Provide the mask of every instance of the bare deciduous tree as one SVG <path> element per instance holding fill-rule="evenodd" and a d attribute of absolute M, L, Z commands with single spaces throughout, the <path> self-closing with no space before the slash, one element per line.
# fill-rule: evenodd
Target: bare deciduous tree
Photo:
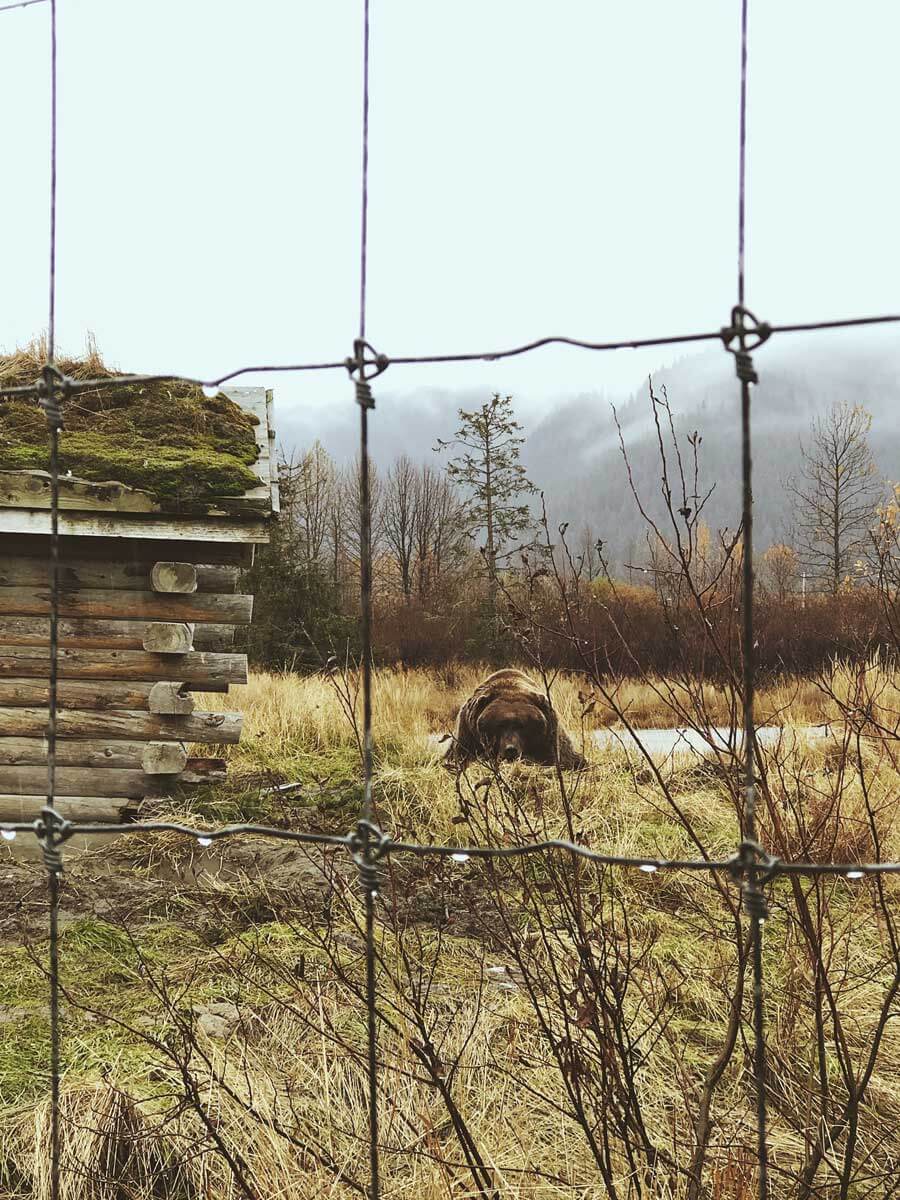
<path fill-rule="evenodd" d="M 397 458 L 386 474 L 383 491 L 382 525 L 385 546 L 396 566 L 403 598 L 408 602 L 412 597 L 414 559 L 416 543 L 417 472 L 413 463 L 406 454 Z"/>
<path fill-rule="evenodd" d="M 802 564 L 824 589 L 836 595 L 844 582 L 852 577 L 857 563 L 865 551 L 882 485 L 867 441 L 872 418 L 862 407 L 844 403 L 836 404 L 823 416 L 814 419 L 809 444 L 801 446 L 803 465 L 799 479 L 788 480 L 788 488 L 796 500 L 796 539 Z"/>
<path fill-rule="evenodd" d="M 793 590 L 798 572 L 798 557 L 796 551 L 784 542 L 774 543 L 764 552 L 763 559 L 766 582 L 778 600 L 783 603 Z"/>
<path fill-rule="evenodd" d="M 440 583 L 445 573 L 453 570 L 467 555 L 468 543 L 460 498 L 455 487 L 447 478 L 430 466 L 422 465 L 416 480 L 414 528 L 417 586 L 420 600 L 424 600 Z"/>
<path fill-rule="evenodd" d="M 335 501 L 336 472 L 334 464 L 322 445 L 317 441 L 310 450 L 281 464 L 281 473 L 286 502 L 282 507 L 293 529 L 303 556 L 308 563 L 323 562 L 326 550 L 332 508 Z"/>

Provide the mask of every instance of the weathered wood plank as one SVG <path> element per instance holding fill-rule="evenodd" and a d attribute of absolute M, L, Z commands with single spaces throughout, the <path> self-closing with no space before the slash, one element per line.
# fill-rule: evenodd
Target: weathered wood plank
<path fill-rule="evenodd" d="M 158 562 L 136 561 L 121 561 L 123 550 L 109 546 L 109 555 L 118 554 L 118 559 L 106 562 L 80 557 L 73 559 L 61 555 L 59 579 L 65 589 L 111 589 L 129 591 L 175 591 L 179 589 L 153 586 L 153 574 L 156 568 L 175 565 Z M 48 560 L 33 556 L 0 554 L 0 587 L 48 587 L 50 580 L 50 564 Z M 229 594 L 235 592 L 240 572 L 240 567 L 226 565 L 178 563 L 180 577 L 193 578 L 194 586 L 182 590 Z"/>
<path fill-rule="evenodd" d="M 156 740 L 176 740 L 187 743 L 232 744 L 239 742 L 243 721 L 243 714 L 230 712 L 197 712 L 183 716 L 149 713 L 145 710 L 80 710 L 62 709 L 56 716 L 60 747 L 65 739 L 108 739 L 112 741 L 141 742 Z M 36 707 L 0 707 L 0 730 L 9 738 L 43 739 L 46 733 L 48 717 L 46 708 Z"/>
<path fill-rule="evenodd" d="M 150 538 L 130 537 L 125 542 L 120 538 L 73 536 L 60 536 L 60 557 L 62 562 L 71 564 L 84 563 L 102 567 L 110 562 L 124 563 L 133 568 L 138 567 L 148 575 L 153 563 L 162 560 L 190 561 L 196 565 L 219 564 L 245 569 L 251 565 L 253 545 L 227 541 L 175 540 L 163 530 Z M 2 519 L 5 514 L 0 513 L 0 561 L 15 557 L 49 560 L 50 538 L 44 534 L 36 536 L 2 532 Z M 228 592 L 231 588 L 225 586 L 213 586 L 205 590 Z M 147 590 L 148 585 L 139 590 Z"/>
<path fill-rule="evenodd" d="M 172 785 L 204 783 L 224 779 L 224 761 L 217 759 L 188 759 L 185 770 L 179 775 L 165 777 L 164 786 L 161 777 L 149 776 L 141 769 L 61 767 L 56 770 L 56 790 L 60 796 L 94 795 L 138 799 L 159 793 Z M 47 770 L 41 766 L 0 766 L 0 795 L 40 795 L 42 788 L 46 796 Z"/>
<path fill-rule="evenodd" d="M 56 790 L 59 795 L 88 795 L 118 797 L 138 799 L 147 794 L 153 783 L 140 769 L 61 767 L 56 770 Z M 38 795 L 47 788 L 47 769 L 40 766 L 0 766 L 0 794 L 13 795 Z"/>
<path fill-rule="evenodd" d="M 60 708 L 102 711 L 110 709 L 149 711 L 149 699 L 155 685 L 149 682 L 129 681 L 93 681 L 61 680 L 58 684 L 58 699 Z M 46 707 L 49 702 L 49 685 L 42 680 L 20 677 L 5 679 L 0 676 L 0 707 Z M 227 692 L 228 684 L 206 684 L 202 690 L 206 692 Z"/>
<path fill-rule="evenodd" d="M 181 517 L 177 506 L 165 506 L 150 492 L 128 486 L 114 480 L 99 482 L 61 475 L 59 479 L 59 510 L 79 513 L 111 515 L 166 516 L 177 521 Z M 35 470 L 23 471 L 0 470 L 0 508 L 23 510 L 50 509 L 50 477 L 48 472 Z M 268 488 L 255 487 L 238 496 L 191 500 L 180 507 L 190 517 L 226 517 L 245 514 L 249 517 L 266 517 L 271 510 L 271 498 Z"/>
<path fill-rule="evenodd" d="M 177 596 L 147 591 L 120 591 L 113 589 L 75 589 L 63 588 L 59 598 L 59 616 L 106 619 L 137 619 L 238 624 L 249 624 L 252 614 L 253 596 L 238 594 L 229 595 L 208 593 Z M 42 587 L 8 587 L 0 590 L 0 611 L 9 616 L 48 616 L 50 612 L 50 589 Z"/>
<path fill-rule="evenodd" d="M 74 739 L 59 737 L 56 746 L 56 762 L 58 766 L 133 769 L 151 773 L 145 765 L 145 757 L 149 747 L 163 746 L 175 748 L 166 752 L 176 764 L 173 774 L 184 769 L 188 756 L 183 743 L 176 741 L 167 742 L 134 740 L 117 740 L 113 738 Z M 34 766 L 47 764 L 47 740 L 43 737 L 3 736 L 0 740 L 0 766 Z"/>
<path fill-rule="evenodd" d="M 154 622 L 146 626 L 143 642 L 143 650 L 159 654 L 186 654 L 194 648 L 194 625 L 181 622 Z"/>
<path fill-rule="evenodd" d="M 196 568 L 191 563 L 176 561 L 162 561 L 154 564 L 151 570 L 151 589 L 156 592 L 180 594 L 192 594 L 198 590 L 198 574 Z"/>
<path fill-rule="evenodd" d="M 162 512 L 161 506 L 149 492 L 133 488 L 116 481 L 94 482 L 61 474 L 59 478 L 59 509 L 66 510 L 133 513 L 144 514 Z M 27 509 L 50 508 L 51 480 L 48 472 L 37 470 L 0 470 L 0 506 Z"/>
<path fill-rule="evenodd" d="M 270 449 L 267 395 L 267 391 L 264 387 L 239 385 L 223 389 L 226 395 L 246 411 L 256 417 L 257 421 L 254 432 L 258 453 L 256 461 L 250 467 L 265 488 L 269 487 L 270 474 L 269 461 Z"/>
<path fill-rule="evenodd" d="M 247 655 L 194 652 L 181 655 L 157 655 L 142 651 L 114 650 L 83 650 L 61 647 L 58 656 L 59 678 L 64 680 L 87 679 L 100 681 L 143 680 L 156 681 L 170 679 L 174 673 L 183 683 L 196 685 L 247 683 Z M 50 659 L 47 651 L 38 647 L 11 647 L 0 645 L 0 677 L 15 678 L 50 678 Z"/>
<path fill-rule="evenodd" d="M 100 620 L 89 618 L 61 618 L 58 624 L 59 644 L 78 648 L 145 649 L 144 641 L 148 622 L 113 619 Z M 0 643 L 12 646 L 49 646 L 50 621 L 45 617 L 20 617 L 0 616 Z M 201 624 L 194 627 L 193 646 L 195 650 L 227 651 L 234 643 L 235 629 L 232 625 Z M 0 592 L 0 607 L 2 607 L 2 592 Z"/>
<path fill-rule="evenodd" d="M 178 538 L 208 542 L 235 543 L 264 543 L 269 541 L 269 526 L 266 520 L 208 516 L 203 518 L 186 518 L 171 516 L 107 515 L 62 511 L 59 520 L 60 533 L 67 536 L 110 538 L 171 539 Z M 13 534 L 41 535 L 50 533 L 50 512 L 39 509 L 5 508 L 0 505 L 0 531 Z"/>
<path fill-rule="evenodd" d="M 280 493 L 278 473 L 278 465 L 276 455 L 276 435 L 274 419 L 274 398 L 272 389 L 267 389 L 266 394 L 266 412 L 267 434 L 269 445 L 269 471 L 271 500 L 273 514 L 280 514 Z"/>
<path fill-rule="evenodd" d="M 132 798 L 118 797 L 71 796 L 55 796 L 54 808 L 64 818 L 75 822 L 108 823 L 125 822 L 137 816 L 137 805 Z M 37 793 L 32 795 L 0 795 L 0 821 L 9 823 L 36 820 L 46 803 L 46 794 Z"/>

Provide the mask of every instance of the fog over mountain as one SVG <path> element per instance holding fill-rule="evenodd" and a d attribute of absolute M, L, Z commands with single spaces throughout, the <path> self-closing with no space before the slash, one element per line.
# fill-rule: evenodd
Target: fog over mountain
<path fill-rule="evenodd" d="M 761 383 L 753 391 L 753 446 L 757 541 L 759 549 L 790 533 L 793 503 L 783 484 L 800 467 L 800 438 L 808 438 L 813 417 L 840 400 L 864 406 L 873 416 L 870 444 L 878 467 L 887 480 L 900 481 L 900 337 L 890 329 L 832 339 L 826 333 L 774 338 L 754 356 Z M 604 395 L 601 391 L 552 398 L 517 408 L 526 437 L 522 455 L 530 477 L 544 492 L 553 525 L 567 519 L 575 532 L 586 522 L 605 543 L 612 563 L 642 559 L 644 527 L 629 488 L 612 411 L 616 406 L 635 484 L 653 513 L 661 514 L 659 456 L 646 380 L 625 396 Z M 652 374 L 654 392 L 668 394 L 679 438 L 696 429 L 700 434 L 701 493 L 716 484 L 704 514 L 712 529 L 737 526 L 739 507 L 739 390 L 731 357 L 713 345 Z M 376 390 L 378 408 L 371 422 L 372 452 L 379 467 L 385 467 L 401 452 L 418 461 L 442 461 L 432 450 L 438 437 L 450 438 L 457 427 L 457 408 L 477 406 L 489 392 L 430 390 L 401 394 L 390 391 L 387 378 Z M 349 407 L 338 414 L 332 409 L 326 420 L 298 412 L 281 430 L 284 447 L 302 449 L 318 438 L 339 462 L 354 457 L 358 433 L 355 412 Z"/>

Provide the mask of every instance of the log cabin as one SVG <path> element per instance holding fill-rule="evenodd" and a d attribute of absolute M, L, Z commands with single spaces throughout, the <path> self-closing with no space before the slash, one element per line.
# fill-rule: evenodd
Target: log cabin
<path fill-rule="evenodd" d="M 224 692 L 247 679 L 247 656 L 234 651 L 235 630 L 251 621 L 254 597 L 238 591 L 242 572 L 252 564 L 255 546 L 268 541 L 270 524 L 279 507 L 271 390 L 259 387 L 228 387 L 219 393 L 252 417 L 257 454 L 250 467 L 255 482 L 241 494 L 192 496 L 181 512 L 177 498 L 116 480 L 85 479 L 66 469 L 65 442 L 61 441 L 58 693 L 55 808 L 69 820 L 114 821 L 133 819 L 146 799 L 166 795 L 174 786 L 224 779 L 225 760 L 196 752 L 239 741 L 242 720 L 238 712 L 206 711 L 194 693 Z M 32 820 L 46 802 L 50 618 L 50 484 L 46 470 L 3 468 L 0 461 L 0 820 Z"/>

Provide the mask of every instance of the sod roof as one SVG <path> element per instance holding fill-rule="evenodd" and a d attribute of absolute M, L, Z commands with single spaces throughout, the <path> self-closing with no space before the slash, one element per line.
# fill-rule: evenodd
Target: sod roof
<path fill-rule="evenodd" d="M 219 497 L 237 497 L 260 483 L 252 468 L 259 452 L 254 429 L 259 420 L 222 393 L 208 398 L 199 387 L 179 381 L 115 385 L 77 393 L 62 403 L 64 429 L 60 436 L 60 469 L 76 477 L 95 482 L 114 481 L 150 492 L 168 510 Z M 0 470 L 49 470 L 49 454 L 46 420 L 36 398 L 0 398 Z M 0 386 L 32 385 L 39 376 L 45 359 L 44 348 L 39 343 L 0 358 Z M 93 348 L 83 359 L 56 359 L 63 373 L 75 379 L 118 378 L 122 374 L 108 369 Z"/>

